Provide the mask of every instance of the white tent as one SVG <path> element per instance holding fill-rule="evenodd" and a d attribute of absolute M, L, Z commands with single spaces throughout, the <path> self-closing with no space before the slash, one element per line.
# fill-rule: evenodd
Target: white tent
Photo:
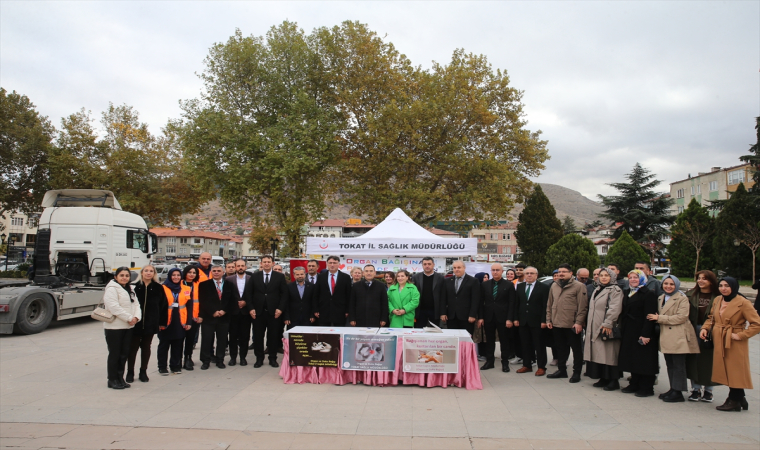
<path fill-rule="evenodd" d="M 322 238 L 306 237 L 306 254 L 323 254 L 377 256 L 395 255 L 402 256 L 465 256 L 477 254 L 477 239 L 471 238 L 448 239 L 435 235 L 414 222 L 401 209 L 396 208 L 389 216 L 374 228 L 365 234 L 356 238 Z"/>

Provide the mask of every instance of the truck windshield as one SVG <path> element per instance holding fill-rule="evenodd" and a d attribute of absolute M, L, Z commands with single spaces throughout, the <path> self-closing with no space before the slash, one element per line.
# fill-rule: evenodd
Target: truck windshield
<path fill-rule="evenodd" d="M 147 235 L 144 234 L 136 230 L 127 230 L 127 248 L 138 249 L 144 253 L 148 253 L 148 244 Z"/>

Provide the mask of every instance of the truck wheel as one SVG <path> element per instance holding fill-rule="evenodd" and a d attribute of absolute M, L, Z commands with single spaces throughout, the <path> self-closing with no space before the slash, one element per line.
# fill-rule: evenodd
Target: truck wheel
<path fill-rule="evenodd" d="M 41 332 L 46 329 L 52 320 L 55 312 L 53 301 L 49 296 L 37 294 L 27 297 L 22 303 L 19 308 L 15 327 L 15 331 L 22 334 L 35 334 Z"/>

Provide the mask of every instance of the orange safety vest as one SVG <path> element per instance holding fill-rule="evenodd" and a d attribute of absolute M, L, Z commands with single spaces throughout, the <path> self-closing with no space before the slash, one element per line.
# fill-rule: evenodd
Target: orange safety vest
<path fill-rule="evenodd" d="M 181 324 L 183 327 L 187 325 L 187 311 L 186 306 L 187 302 L 191 301 L 192 297 L 189 286 L 181 285 L 181 289 L 178 297 L 179 309 Z M 167 327 L 170 325 L 172 317 L 172 306 L 174 302 L 174 294 L 167 286 L 163 286 L 164 288 L 168 305 L 168 314 Z"/>
<path fill-rule="evenodd" d="M 199 287 L 199 282 L 197 281 L 191 282 L 192 286 L 186 285 L 186 281 L 182 281 L 182 285 L 191 289 L 192 309 L 193 318 L 196 319 L 199 317 L 199 299 L 198 295 Z M 201 273 L 199 269 L 197 272 Z"/>
<path fill-rule="evenodd" d="M 196 282 L 200 283 L 209 279 L 210 279 L 201 268 L 199 264 L 197 267 L 197 273 Z"/>

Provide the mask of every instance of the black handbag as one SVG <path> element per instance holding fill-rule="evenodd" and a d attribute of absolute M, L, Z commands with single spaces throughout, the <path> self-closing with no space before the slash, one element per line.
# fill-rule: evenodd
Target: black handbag
<path fill-rule="evenodd" d="M 699 347 L 701 351 L 712 351 L 714 348 L 714 343 L 712 335 L 713 333 L 713 329 L 715 324 L 715 320 L 713 317 L 713 322 L 709 330 L 705 339 L 700 338 L 698 332 L 697 336 Z"/>
<path fill-rule="evenodd" d="M 608 335 L 603 332 L 601 334 L 601 339 L 604 341 L 618 339 L 622 339 L 622 328 L 619 322 L 619 317 L 618 322 L 614 323 L 611 329 L 612 331 L 610 335 Z M 605 310 L 605 315 L 606 317 L 609 307 L 609 295 L 608 297 L 607 304 Z"/>

